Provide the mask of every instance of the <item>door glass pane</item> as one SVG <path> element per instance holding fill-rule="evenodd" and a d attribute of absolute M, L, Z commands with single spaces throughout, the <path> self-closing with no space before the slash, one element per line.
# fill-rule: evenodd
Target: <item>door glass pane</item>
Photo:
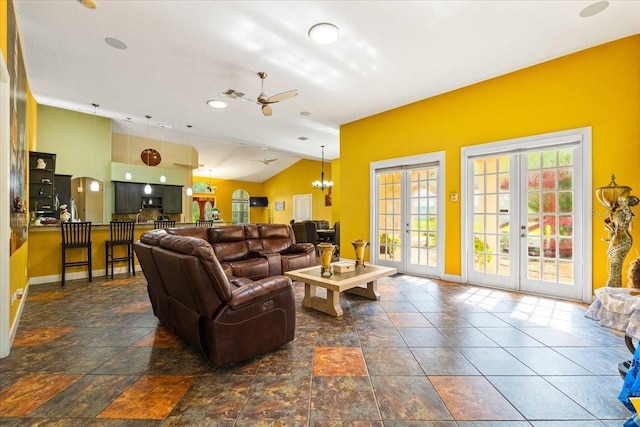
<path fill-rule="evenodd" d="M 527 278 L 546 282 L 572 284 L 574 275 L 573 256 L 573 224 L 574 220 L 573 207 L 573 148 L 561 148 L 527 153 L 527 193 L 526 197 L 528 213 L 527 220 Z"/>
<path fill-rule="evenodd" d="M 436 249 L 437 235 L 437 166 L 425 168 L 409 170 L 409 199 L 410 213 L 408 226 L 410 239 L 409 246 L 411 264 L 432 267 L 436 267 L 438 262 Z"/>
<path fill-rule="evenodd" d="M 510 272 L 510 228 L 509 217 L 510 161 L 509 156 L 498 156 L 474 160 L 473 180 L 474 184 L 474 214 L 473 223 L 474 227 L 473 244 L 473 270 L 482 273 L 508 276 Z"/>
<path fill-rule="evenodd" d="M 400 246 L 402 234 L 401 221 L 401 172 L 377 173 L 378 192 L 379 198 L 379 214 L 378 218 L 379 230 L 379 245 L 380 251 L 379 258 L 382 260 L 389 260 L 400 261 Z"/>

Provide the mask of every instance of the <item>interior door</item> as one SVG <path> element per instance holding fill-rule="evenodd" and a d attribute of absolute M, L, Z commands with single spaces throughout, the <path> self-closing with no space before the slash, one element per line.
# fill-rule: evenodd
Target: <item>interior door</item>
<path fill-rule="evenodd" d="M 312 194 L 302 194 L 298 195 L 293 195 L 293 217 L 295 222 L 301 222 L 307 220 L 312 220 Z"/>
<path fill-rule="evenodd" d="M 442 178 L 441 156 L 436 155 L 425 157 L 393 160 L 389 163 L 407 163 L 389 167 L 379 167 L 374 171 L 375 182 L 374 225 L 372 248 L 372 257 L 376 264 L 394 267 L 400 272 L 436 277 L 443 277 L 443 241 L 441 237 L 443 233 Z M 417 162 L 424 159 L 432 160 L 428 162 Z"/>
<path fill-rule="evenodd" d="M 583 179 L 575 179 L 583 176 L 583 147 L 570 138 L 559 141 L 542 141 L 537 148 L 534 143 L 504 152 L 467 158 L 467 192 L 470 196 L 466 211 L 467 222 L 465 235 L 467 276 L 469 282 L 555 297 L 579 300 L 583 299 L 585 290 L 583 275 L 585 258 L 583 249 L 589 238 L 589 234 L 575 231 L 588 229 L 584 226 L 585 198 L 575 196 L 583 193 Z"/>

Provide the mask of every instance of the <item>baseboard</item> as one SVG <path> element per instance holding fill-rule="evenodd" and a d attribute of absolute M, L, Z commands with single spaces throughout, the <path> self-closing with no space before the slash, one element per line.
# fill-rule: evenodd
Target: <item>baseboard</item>
<path fill-rule="evenodd" d="M 21 317 L 25 306 L 29 291 L 30 285 L 30 280 L 28 280 L 26 285 L 22 296 L 19 300 L 19 304 L 15 318 L 15 320 L 10 330 L 10 338 L 9 336 L 10 347 L 12 347 L 18 328 Z"/>
<path fill-rule="evenodd" d="M 61 282 L 62 278 L 61 274 L 56 274 L 52 275 L 30 277 L 29 282 L 34 285 L 45 284 Z M 78 272 L 70 272 L 66 273 L 66 280 L 88 279 L 88 271 L 80 271 Z M 95 268 L 92 272 L 92 277 L 105 277 L 105 269 L 103 268 L 96 270 Z M 114 274 L 123 274 L 129 272 L 126 266 L 114 268 Z M 142 272 L 140 265 L 135 265 L 135 273 Z"/>

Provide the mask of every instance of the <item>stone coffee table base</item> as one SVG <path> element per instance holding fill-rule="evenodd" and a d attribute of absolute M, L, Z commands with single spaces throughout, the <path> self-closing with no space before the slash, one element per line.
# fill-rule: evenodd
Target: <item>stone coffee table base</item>
<path fill-rule="evenodd" d="M 357 270 L 343 273 L 321 276 L 319 266 L 286 272 L 285 275 L 295 281 L 305 283 L 305 291 L 302 305 L 325 313 L 334 316 L 340 316 L 344 314 L 340 304 L 340 292 L 346 292 L 374 300 L 378 299 L 380 295 L 377 289 L 377 280 L 391 275 L 397 272 L 395 268 L 385 267 L 368 264 Z M 326 288 L 326 298 L 318 294 L 318 287 Z"/>

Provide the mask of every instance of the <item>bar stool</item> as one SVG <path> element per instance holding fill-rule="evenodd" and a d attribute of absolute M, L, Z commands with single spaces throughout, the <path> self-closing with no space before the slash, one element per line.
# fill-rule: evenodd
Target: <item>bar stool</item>
<path fill-rule="evenodd" d="M 162 229 L 170 227 L 175 227 L 175 221 L 169 220 L 155 220 L 154 223 L 154 228 L 157 229 Z"/>
<path fill-rule="evenodd" d="M 197 220 L 196 222 L 196 226 L 199 227 L 212 227 L 213 225 L 213 220 Z"/>
<path fill-rule="evenodd" d="M 62 246 L 62 277 L 61 286 L 65 286 L 65 273 L 67 267 L 81 266 L 88 265 L 88 273 L 89 281 L 92 282 L 92 271 L 91 222 L 61 222 Z M 86 259 L 78 261 L 67 261 L 66 256 L 67 250 L 80 249 L 87 248 L 87 255 Z"/>
<path fill-rule="evenodd" d="M 113 279 L 114 273 L 114 263 L 127 261 L 127 272 L 133 271 L 133 275 L 135 276 L 134 253 L 133 246 L 135 221 L 110 221 L 110 240 L 105 241 L 105 275 L 109 275 L 109 265 L 111 265 L 111 279 Z M 114 246 L 125 246 L 127 251 L 126 256 L 114 257 Z"/>

